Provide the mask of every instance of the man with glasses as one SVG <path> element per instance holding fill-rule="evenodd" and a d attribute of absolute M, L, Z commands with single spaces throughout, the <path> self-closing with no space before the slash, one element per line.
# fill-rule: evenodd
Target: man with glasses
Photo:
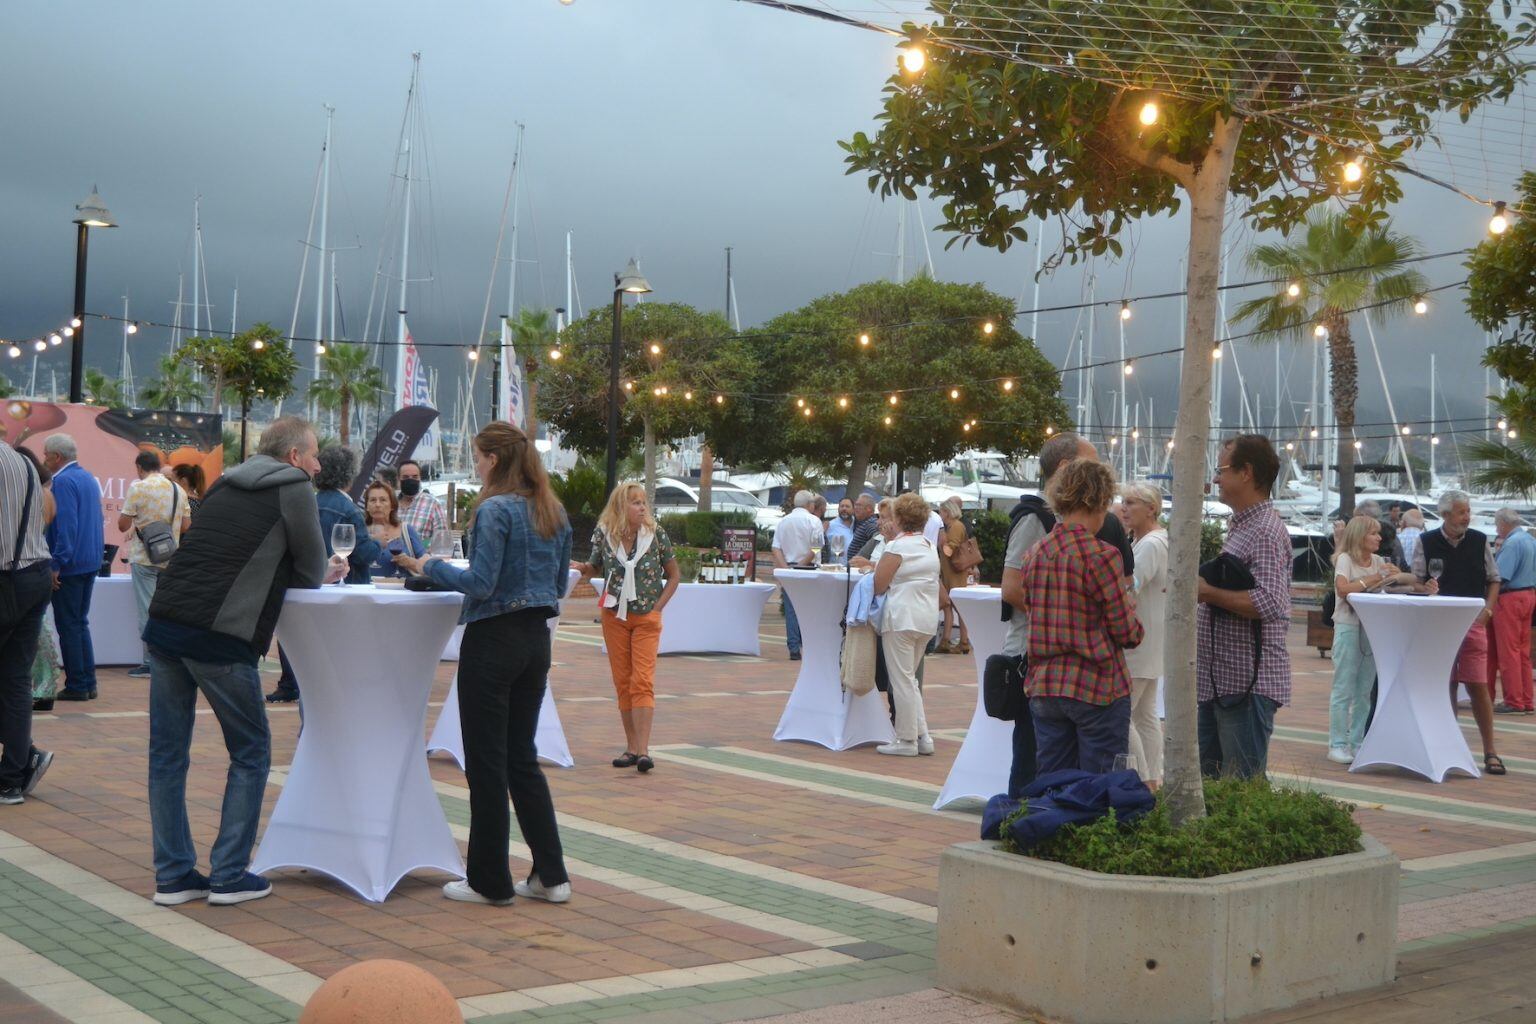
<path fill-rule="evenodd" d="M 1290 618 L 1291 546 L 1289 535 L 1270 499 L 1280 462 L 1268 438 L 1246 433 L 1224 443 L 1213 480 L 1220 500 L 1234 510 L 1222 552 L 1246 568 L 1253 575 L 1253 589 L 1221 589 L 1201 578 L 1198 584 L 1198 731 L 1202 773 L 1208 776 L 1262 777 L 1267 771 L 1267 753 L 1276 709 L 1290 702 L 1291 676 L 1286 641 Z"/>

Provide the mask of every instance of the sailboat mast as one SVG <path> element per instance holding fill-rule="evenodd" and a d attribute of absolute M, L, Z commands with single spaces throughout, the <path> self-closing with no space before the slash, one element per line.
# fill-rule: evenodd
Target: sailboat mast
<path fill-rule="evenodd" d="M 1430 488 L 1432 493 L 1439 488 L 1437 472 L 1436 450 L 1438 445 L 1438 438 L 1436 434 L 1435 387 L 1436 375 L 1436 355 L 1431 351 L 1430 358 L 1431 367 L 1430 380 L 1429 455 Z"/>
<path fill-rule="evenodd" d="M 397 408 L 402 408 L 409 402 L 405 390 L 406 343 L 408 335 L 407 318 L 407 292 L 409 277 L 408 263 L 411 214 L 413 158 L 411 139 L 413 133 L 417 83 L 419 72 L 420 52 L 412 54 L 413 68 L 407 103 L 407 114 L 403 131 L 405 161 L 404 174 L 404 201 L 402 209 L 402 231 L 396 355 L 396 372 Z"/>
<path fill-rule="evenodd" d="M 726 246 L 725 251 L 725 315 L 728 325 L 732 319 L 732 247 Z"/>
<path fill-rule="evenodd" d="M 327 104 L 324 108 L 327 116 L 326 132 L 322 156 L 322 185 L 319 220 L 319 241 L 316 277 L 316 297 L 314 337 L 323 341 L 327 336 L 324 330 L 324 315 L 327 304 L 327 243 L 328 209 L 333 119 L 335 108 Z M 319 380 L 321 369 L 321 359 L 318 340 L 312 360 L 312 381 Z"/>
<path fill-rule="evenodd" d="M 565 306 L 567 313 L 568 321 L 573 321 L 577 315 L 573 300 L 573 283 L 572 231 L 568 230 L 566 234 L 566 259 L 565 263 L 566 275 L 566 301 Z"/>

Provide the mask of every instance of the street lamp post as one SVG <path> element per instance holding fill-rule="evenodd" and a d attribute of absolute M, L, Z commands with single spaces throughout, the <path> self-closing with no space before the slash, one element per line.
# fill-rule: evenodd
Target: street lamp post
<path fill-rule="evenodd" d="M 72 326 L 74 331 L 72 337 L 69 402 L 80 404 L 83 400 L 83 387 L 85 319 L 85 298 L 88 234 L 90 228 L 115 228 L 117 225 L 104 205 L 94 184 L 92 193 L 75 207 L 77 215 L 73 222 L 77 225 L 77 252 Z"/>
<path fill-rule="evenodd" d="M 606 462 L 607 493 L 611 494 L 617 485 L 620 385 L 620 370 L 622 359 L 622 338 L 621 331 L 624 293 L 643 294 L 653 291 L 639 270 L 636 260 L 631 259 L 623 272 L 615 275 L 610 356 L 608 403 L 608 428 Z"/>

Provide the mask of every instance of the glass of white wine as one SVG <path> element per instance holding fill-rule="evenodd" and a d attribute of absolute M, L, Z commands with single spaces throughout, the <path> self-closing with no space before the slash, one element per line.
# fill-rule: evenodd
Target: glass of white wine
<path fill-rule="evenodd" d="M 331 544 L 333 552 L 345 559 L 349 557 L 356 545 L 356 534 L 355 527 L 349 523 L 338 523 L 333 526 L 331 537 Z M 344 585 L 346 581 L 344 576 L 338 583 Z"/>

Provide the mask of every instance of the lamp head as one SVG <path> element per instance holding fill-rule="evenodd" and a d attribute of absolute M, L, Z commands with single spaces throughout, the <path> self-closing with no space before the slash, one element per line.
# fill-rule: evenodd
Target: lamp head
<path fill-rule="evenodd" d="M 640 271 L 637 261 L 631 258 L 623 272 L 619 275 L 616 285 L 616 290 L 632 294 L 642 294 L 649 293 L 653 290 Z"/>
<path fill-rule="evenodd" d="M 89 196 L 75 206 L 77 214 L 73 222 L 90 228 L 114 228 L 118 226 L 103 203 L 95 185 Z"/>

